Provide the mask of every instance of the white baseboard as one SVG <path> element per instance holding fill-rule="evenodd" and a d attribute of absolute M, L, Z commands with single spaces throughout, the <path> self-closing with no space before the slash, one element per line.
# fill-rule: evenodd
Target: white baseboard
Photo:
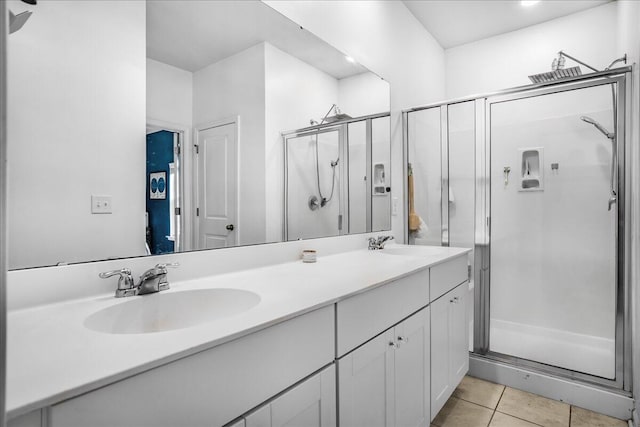
<path fill-rule="evenodd" d="M 499 362 L 485 359 L 471 354 L 469 375 L 489 381 L 539 395 L 624 420 L 632 419 L 634 406 L 633 399 L 629 396 L 578 383 L 544 374 L 538 373 Z"/>

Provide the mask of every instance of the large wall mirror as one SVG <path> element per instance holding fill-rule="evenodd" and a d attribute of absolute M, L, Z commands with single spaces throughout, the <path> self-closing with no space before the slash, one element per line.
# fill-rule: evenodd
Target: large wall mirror
<path fill-rule="evenodd" d="M 8 45 L 8 200 L 9 268 L 16 269 L 347 234 L 391 229 L 389 84 L 384 80 L 260 1 L 132 1 L 50 0 L 31 6 L 16 0 L 7 3 L 14 14 L 28 9 L 34 13 L 21 29 L 10 35 Z"/>

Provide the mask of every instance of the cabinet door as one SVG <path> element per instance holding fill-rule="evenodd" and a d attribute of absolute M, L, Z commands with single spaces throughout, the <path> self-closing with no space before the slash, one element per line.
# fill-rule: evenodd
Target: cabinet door
<path fill-rule="evenodd" d="M 395 336 L 398 347 L 395 352 L 395 426 L 402 427 L 412 427 L 429 425 L 430 417 L 430 351 L 429 331 L 430 319 L 429 312 L 431 307 L 427 307 L 399 324 L 395 328 Z"/>
<path fill-rule="evenodd" d="M 343 427 L 377 427 L 394 425 L 393 403 L 394 389 L 393 375 L 394 355 L 394 332 L 392 328 L 338 360 L 339 384 L 339 425 Z"/>
<path fill-rule="evenodd" d="M 336 427 L 336 409 L 335 367 L 332 365 L 326 369 L 296 386 L 279 397 L 245 417 L 246 427 L 293 427 L 297 426 L 314 427 Z"/>
<path fill-rule="evenodd" d="M 433 420 L 437 414 L 444 405 L 453 391 L 450 380 L 450 355 L 452 331 L 450 319 L 451 306 L 453 305 L 453 296 L 449 292 L 431 304 L 431 332 L 430 336 L 431 340 L 431 420 Z"/>
<path fill-rule="evenodd" d="M 450 340 L 451 346 L 451 353 L 450 357 L 451 369 L 450 368 L 451 377 L 450 382 L 455 389 L 467 372 L 469 367 L 468 344 L 468 319 L 467 315 L 468 293 L 468 284 L 464 283 L 452 291 L 453 299 L 451 306 L 451 336 Z"/>

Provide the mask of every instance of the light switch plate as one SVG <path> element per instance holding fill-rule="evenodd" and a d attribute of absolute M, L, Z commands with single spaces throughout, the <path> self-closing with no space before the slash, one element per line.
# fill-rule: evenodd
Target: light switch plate
<path fill-rule="evenodd" d="M 91 195 L 91 214 L 112 214 L 112 196 L 108 195 Z"/>

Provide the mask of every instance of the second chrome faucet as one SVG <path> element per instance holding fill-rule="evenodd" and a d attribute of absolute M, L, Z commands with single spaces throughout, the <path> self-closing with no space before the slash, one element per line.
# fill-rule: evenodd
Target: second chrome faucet
<path fill-rule="evenodd" d="M 169 289 L 169 284 L 167 278 L 167 267 L 178 267 L 179 263 L 161 263 L 144 272 L 140 277 L 139 283 L 135 285 L 131 270 L 126 268 L 105 272 L 99 274 L 99 278 L 108 278 L 117 275 L 119 276 L 118 285 L 115 294 L 115 298 L 154 293 Z"/>

